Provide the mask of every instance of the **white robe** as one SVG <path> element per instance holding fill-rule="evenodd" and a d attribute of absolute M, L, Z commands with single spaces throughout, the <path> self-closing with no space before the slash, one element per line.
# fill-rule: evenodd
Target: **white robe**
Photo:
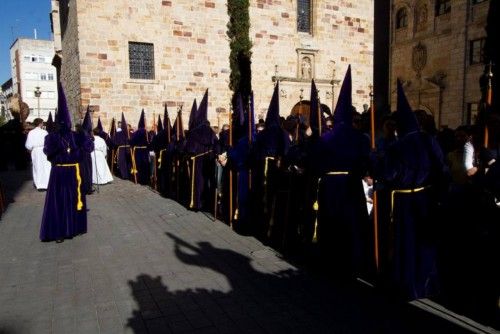
<path fill-rule="evenodd" d="M 38 127 L 36 127 L 28 133 L 27 139 L 25 145 L 26 149 L 31 150 L 32 166 L 33 180 L 34 184 L 37 189 L 47 189 L 51 168 L 51 163 L 47 159 L 46 155 L 43 151 L 45 138 L 49 132 Z"/>
<path fill-rule="evenodd" d="M 366 201 L 367 209 L 369 214 L 371 214 L 373 207 L 373 186 L 369 186 L 365 180 L 362 180 L 364 190 Z"/>
<path fill-rule="evenodd" d="M 107 155 L 107 147 L 106 143 L 102 138 L 98 136 L 94 136 L 94 144 L 95 150 L 91 153 L 92 163 L 92 180 L 93 184 L 106 184 L 113 181 L 113 178 L 107 163 L 106 157 Z"/>

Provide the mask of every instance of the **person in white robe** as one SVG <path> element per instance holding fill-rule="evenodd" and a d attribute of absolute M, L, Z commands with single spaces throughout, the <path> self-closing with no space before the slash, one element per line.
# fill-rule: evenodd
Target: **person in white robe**
<path fill-rule="evenodd" d="M 113 181 L 113 178 L 107 163 L 106 157 L 107 155 L 107 146 L 105 141 L 98 134 L 100 130 L 96 128 L 93 132 L 94 132 L 94 150 L 91 154 L 92 162 L 92 179 L 93 184 L 98 184 L 100 185 L 109 183 Z"/>
<path fill-rule="evenodd" d="M 365 177 L 362 181 L 366 200 L 367 210 L 369 215 L 373 214 L 372 213 L 373 207 L 373 181 L 374 180 L 369 177 Z"/>
<path fill-rule="evenodd" d="M 39 190 L 45 190 L 47 189 L 51 168 L 51 163 L 47 159 L 47 157 L 43 150 L 44 148 L 45 137 L 47 136 L 48 132 L 43 129 L 43 120 L 40 118 L 36 118 L 33 123 L 35 128 L 28 133 L 25 148 L 31 152 L 32 164 L 32 170 L 34 186 Z"/>

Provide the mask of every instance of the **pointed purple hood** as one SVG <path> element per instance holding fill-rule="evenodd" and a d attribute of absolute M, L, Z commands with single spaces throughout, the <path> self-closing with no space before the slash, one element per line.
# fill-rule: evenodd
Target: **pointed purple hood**
<path fill-rule="evenodd" d="M 128 133 L 128 127 L 123 113 L 122 111 L 121 122 L 121 127 L 122 131 L 126 131 L 123 133 Z"/>
<path fill-rule="evenodd" d="M 46 124 L 46 128 L 47 132 L 51 133 L 52 132 L 55 130 L 54 121 L 53 122 L 52 112 L 49 112 L 48 120 L 47 120 Z"/>
<path fill-rule="evenodd" d="M 401 81 L 398 78 L 397 83 L 397 109 L 394 114 L 394 118 L 396 122 L 398 136 L 401 137 L 413 132 L 419 131 L 419 126 L 418 121 L 415 114 L 412 110 L 403 89 Z"/>
<path fill-rule="evenodd" d="M 280 119 L 279 96 L 279 80 L 275 85 L 272 97 L 267 113 L 265 121 L 265 127 L 268 128 L 275 127 L 279 127 L 280 125 Z"/>
<path fill-rule="evenodd" d="M 68 109 L 66 97 L 61 83 L 59 81 L 58 86 L 58 108 L 55 119 L 58 126 L 61 131 L 70 131 L 72 126 L 71 117 Z"/>
<path fill-rule="evenodd" d="M 97 125 L 97 129 L 98 129 L 100 133 L 104 132 L 104 130 L 99 116 L 98 118 Z"/>
<path fill-rule="evenodd" d="M 319 103 L 317 87 L 313 78 L 311 82 L 310 103 L 310 109 L 309 124 L 313 133 L 313 135 L 318 136 L 320 132 L 322 124 L 321 119 L 322 121 L 322 115 L 319 108 Z"/>
<path fill-rule="evenodd" d="M 140 117 L 138 124 L 138 129 L 145 129 L 145 116 L 144 109 L 142 109 Z"/>
<path fill-rule="evenodd" d="M 207 88 L 200 104 L 196 114 L 195 123 L 195 127 L 199 126 L 206 123 L 208 119 L 207 120 L 208 112 L 208 90 Z"/>
<path fill-rule="evenodd" d="M 85 133 L 89 135 L 92 133 L 92 122 L 89 105 L 86 111 L 82 125 L 82 128 Z"/>
<path fill-rule="evenodd" d="M 163 130 L 163 124 L 161 118 L 160 114 L 159 116 L 158 114 L 157 126 L 156 127 L 156 131 L 157 133 Z"/>
<path fill-rule="evenodd" d="M 333 116 L 333 126 L 334 128 L 343 126 L 352 127 L 353 116 L 352 99 L 352 87 L 351 66 L 349 65 L 343 81 Z"/>
<path fill-rule="evenodd" d="M 198 110 L 197 103 L 196 99 L 194 99 L 191 111 L 190 113 L 188 125 L 189 129 L 191 129 L 195 127 L 195 122 L 197 111 Z"/>

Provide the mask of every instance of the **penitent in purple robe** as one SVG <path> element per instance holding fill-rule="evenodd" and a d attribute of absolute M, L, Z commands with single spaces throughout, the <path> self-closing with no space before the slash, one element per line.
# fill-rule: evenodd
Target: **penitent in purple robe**
<path fill-rule="evenodd" d="M 142 185 L 148 185 L 150 182 L 149 150 L 148 134 L 144 128 L 139 128 L 132 136 L 130 140 L 130 144 L 132 148 L 132 176 L 133 180 Z"/>
<path fill-rule="evenodd" d="M 94 145 L 92 136 L 88 133 L 84 131 L 80 131 L 75 134 L 76 145 L 82 149 L 82 159 L 80 163 L 81 174 L 82 178 L 82 187 L 85 194 L 92 194 L 92 159 L 91 154 L 94 150 Z"/>
<path fill-rule="evenodd" d="M 389 191 L 388 196 L 382 197 L 381 205 L 385 202 L 391 213 L 391 221 L 388 229 L 390 233 L 389 248 L 389 273 L 393 284 L 401 294 L 410 300 L 425 298 L 438 293 L 437 250 L 436 238 L 439 225 L 437 212 L 439 199 L 439 184 L 445 177 L 446 170 L 441 149 L 433 137 L 421 131 L 416 118 L 408 103 L 400 81 L 398 79 L 398 88 L 397 110 L 393 115 L 397 125 L 399 139 L 388 148 L 385 157 L 383 182 Z"/>
<path fill-rule="evenodd" d="M 85 150 L 77 145 L 75 132 L 67 131 L 55 132 L 48 135 L 45 140 L 44 151 L 52 165 L 52 167 L 46 197 L 40 233 L 40 239 L 44 241 L 59 240 L 72 237 L 87 232 L 86 198 L 82 188 L 82 176 L 80 166 Z"/>
<path fill-rule="evenodd" d="M 157 183 L 159 192 L 164 196 L 171 197 L 173 193 L 172 175 L 172 171 L 173 145 L 171 145 L 168 135 L 169 131 L 167 130 L 161 130 L 152 140 L 151 146 L 154 151 L 158 161 L 157 168 Z"/>
<path fill-rule="evenodd" d="M 196 128 L 189 131 L 186 143 L 186 151 L 190 160 L 191 175 L 190 184 L 191 190 L 190 195 L 189 208 L 195 210 L 200 210 L 205 206 L 211 209 L 211 200 L 210 195 L 212 194 L 213 180 L 214 173 L 213 169 L 215 165 L 212 151 L 216 143 L 217 137 L 207 122 Z"/>
<path fill-rule="evenodd" d="M 130 147 L 128 143 L 129 142 L 127 132 L 121 131 L 116 133 L 113 139 L 114 146 L 116 146 L 115 152 L 119 174 L 120 179 L 130 179 L 131 161 Z"/>

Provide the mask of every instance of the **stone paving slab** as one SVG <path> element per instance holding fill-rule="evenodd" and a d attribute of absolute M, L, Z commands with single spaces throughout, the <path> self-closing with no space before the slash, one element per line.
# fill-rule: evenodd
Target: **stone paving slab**
<path fill-rule="evenodd" d="M 287 262 L 256 239 L 238 235 L 221 222 L 213 222 L 203 214 L 189 211 L 173 201 L 163 198 L 146 187 L 119 180 L 100 188 L 100 193 L 88 197 L 88 233 L 60 244 L 39 242 L 38 235 L 45 194 L 34 190 L 25 173 L 0 173 L 0 177 L 13 201 L 0 222 L 0 333 L 288 333 L 465 333 L 462 329 L 408 305 L 396 303 L 377 295 L 374 291 L 356 286 L 335 284 L 324 278 L 313 276 Z"/>

